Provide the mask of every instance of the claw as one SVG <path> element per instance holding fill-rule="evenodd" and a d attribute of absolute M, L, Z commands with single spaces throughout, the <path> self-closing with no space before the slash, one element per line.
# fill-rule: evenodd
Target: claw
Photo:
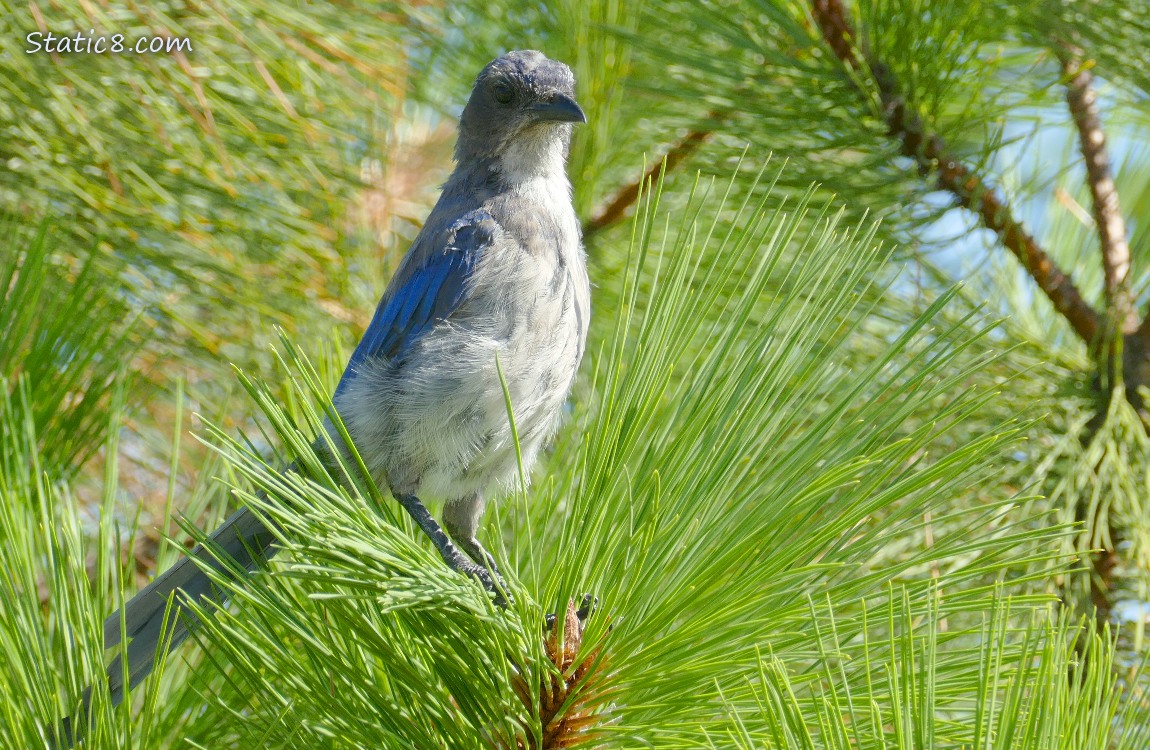
<path fill-rule="evenodd" d="M 598 597 L 590 593 L 585 593 L 582 598 L 580 607 L 577 609 L 576 614 L 581 624 L 584 624 L 598 608 L 599 602 Z"/>

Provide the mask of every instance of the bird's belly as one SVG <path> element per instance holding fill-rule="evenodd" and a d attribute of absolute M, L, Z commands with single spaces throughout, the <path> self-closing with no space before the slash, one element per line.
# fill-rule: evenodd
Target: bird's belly
<path fill-rule="evenodd" d="M 357 400 L 357 408 L 349 410 L 337 403 L 360 453 L 378 483 L 389 485 L 393 491 L 451 500 L 483 492 L 493 485 L 513 486 L 518 476 L 517 436 L 525 470 L 529 471 L 539 450 L 560 424 L 564 405 L 573 383 L 583 348 L 584 325 L 574 307 L 544 289 L 534 299 L 498 310 L 479 309 L 442 323 L 424 335 L 411 351 L 395 362 L 384 362 L 359 374 L 343 401 Z M 515 433 L 508 415 L 504 385 L 510 398 Z"/>

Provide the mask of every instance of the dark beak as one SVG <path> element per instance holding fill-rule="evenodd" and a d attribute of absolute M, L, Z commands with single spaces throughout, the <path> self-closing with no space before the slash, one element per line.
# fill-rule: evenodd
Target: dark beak
<path fill-rule="evenodd" d="M 561 93 L 555 93 L 550 101 L 540 102 L 530 107 L 536 119 L 540 121 L 586 123 L 587 117 L 573 98 Z"/>

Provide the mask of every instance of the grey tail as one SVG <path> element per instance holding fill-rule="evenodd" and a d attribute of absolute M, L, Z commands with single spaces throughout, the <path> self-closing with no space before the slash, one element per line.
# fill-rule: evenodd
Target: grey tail
<path fill-rule="evenodd" d="M 227 519 L 209 538 L 215 554 L 199 545 L 144 588 L 124 606 L 122 615 L 127 644 L 107 669 L 107 679 L 113 705 L 121 704 L 125 691 L 123 662 L 127 662 L 128 689 L 134 688 L 152 671 L 161 639 L 166 639 L 166 653 L 185 641 L 196 624 L 195 615 L 189 611 L 189 601 L 201 606 L 212 602 L 223 604 L 227 594 L 220 590 L 192 558 L 198 558 L 229 578 L 237 578 L 239 570 L 250 571 L 277 552 L 272 531 L 247 508 L 242 508 Z M 84 690 L 82 710 L 76 715 L 64 719 L 61 725 L 61 737 L 69 748 L 85 731 L 92 687 Z M 106 618 L 104 625 L 105 650 L 121 644 L 121 610 Z M 228 567 L 216 559 L 216 555 L 235 561 Z M 172 603 L 165 628 L 169 599 Z M 181 594 L 171 596 L 177 589 Z"/>

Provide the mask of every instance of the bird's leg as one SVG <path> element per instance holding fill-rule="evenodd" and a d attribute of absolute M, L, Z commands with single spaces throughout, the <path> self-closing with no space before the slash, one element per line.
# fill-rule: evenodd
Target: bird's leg
<path fill-rule="evenodd" d="M 493 557 L 479 542 L 476 535 L 485 506 L 485 499 L 479 492 L 470 496 L 450 501 L 445 504 L 443 518 L 448 535 L 476 563 L 484 567 L 498 584 L 500 592 L 506 592 L 506 585 Z M 598 605 L 598 599 L 590 594 L 584 594 L 576 613 L 581 627 Z M 547 630 L 553 629 L 557 620 L 555 614 L 547 614 L 545 618 Z M 502 604 L 507 600 L 500 599 Z"/>
<path fill-rule="evenodd" d="M 418 497 L 408 494 L 395 494 L 396 498 L 437 548 L 447 565 L 455 571 L 478 578 L 485 588 L 496 595 L 496 602 L 501 605 L 505 603 L 504 597 L 492 576 L 486 568 L 473 562 L 455 546 Z"/>
<path fill-rule="evenodd" d="M 479 492 L 467 497 L 446 502 L 444 510 L 444 524 L 449 535 L 475 562 L 487 569 L 498 583 L 501 589 L 506 590 L 505 583 L 493 557 L 477 540 L 476 534 L 485 506 L 484 497 Z"/>

